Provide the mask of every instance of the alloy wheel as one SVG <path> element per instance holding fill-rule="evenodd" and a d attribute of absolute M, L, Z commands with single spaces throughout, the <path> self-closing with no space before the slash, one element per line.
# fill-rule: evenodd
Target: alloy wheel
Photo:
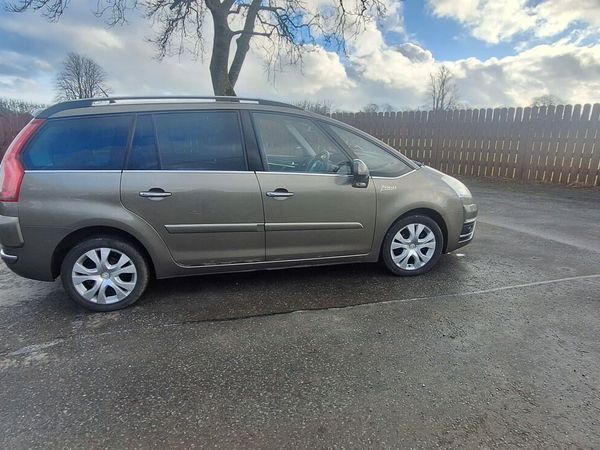
<path fill-rule="evenodd" d="M 131 258 L 124 253 L 116 249 L 103 247 L 90 250 L 81 255 L 74 264 L 71 275 L 73 285 L 77 292 L 87 301 L 98 304 L 111 304 L 119 302 L 129 296 L 136 286 L 137 282 L 137 270 Z"/>
<path fill-rule="evenodd" d="M 397 232 L 392 240 L 390 250 L 392 261 L 399 267 L 404 270 L 416 270 L 426 265 L 431 259 L 435 253 L 436 243 L 435 233 L 426 225 L 419 223 L 413 223 L 405 226 Z"/>

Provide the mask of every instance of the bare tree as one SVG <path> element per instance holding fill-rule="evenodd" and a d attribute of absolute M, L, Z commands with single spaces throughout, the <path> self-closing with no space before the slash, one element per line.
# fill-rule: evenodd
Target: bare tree
<path fill-rule="evenodd" d="M 63 62 L 62 70 L 57 75 L 55 84 L 56 96 L 58 100 L 71 100 L 87 98 L 91 98 L 99 96 L 107 96 L 107 92 L 110 90 L 106 84 L 106 73 L 96 62 L 89 58 L 73 52 L 70 52 Z"/>
<path fill-rule="evenodd" d="M 309 100 L 304 100 L 293 103 L 297 106 L 308 111 L 327 116 L 330 116 L 332 111 L 332 105 L 331 101 L 325 100 L 319 100 L 315 101 Z"/>
<path fill-rule="evenodd" d="M 442 110 L 449 110 L 456 109 L 458 105 L 458 90 L 449 69 L 445 65 L 441 65 L 436 73 L 431 73 L 428 91 L 431 102 L 431 107 L 433 111 Z"/>
<path fill-rule="evenodd" d="M 370 113 L 385 112 L 392 112 L 396 110 L 392 105 L 388 103 L 379 104 L 373 103 L 371 103 L 366 105 L 359 111 L 364 112 Z"/>
<path fill-rule="evenodd" d="M 6 98 L 0 98 L 0 117 L 4 116 L 8 114 L 26 115 L 27 114 L 31 115 L 34 110 L 43 108 L 47 105 L 42 104 L 34 103 L 27 101 L 18 99 Z"/>
<path fill-rule="evenodd" d="M 0 160 L 13 139 L 24 126 L 30 121 L 34 110 L 45 107 L 44 105 L 36 104 L 21 100 L 4 98 L 0 98 Z"/>
<path fill-rule="evenodd" d="M 551 106 L 564 105 L 566 102 L 559 97 L 551 94 L 547 94 L 549 95 L 544 95 L 533 98 L 531 106 L 534 107 L 547 106 Z"/>
<path fill-rule="evenodd" d="M 210 71 L 213 88 L 215 95 L 235 95 L 235 87 L 250 47 L 250 42 L 256 42 L 267 55 L 268 67 L 274 68 L 277 63 L 288 62 L 293 64 L 301 62 L 302 54 L 315 48 L 318 41 L 337 46 L 338 50 L 345 51 L 346 40 L 358 35 L 368 22 L 386 14 L 385 0 L 330 0 L 308 7 L 304 0 L 98 0 L 97 14 L 105 17 L 110 25 L 126 22 L 126 15 L 134 9 L 142 7 L 148 19 L 161 26 L 153 41 L 157 47 L 159 57 L 182 52 L 190 43 L 195 54 L 202 54 L 205 42 L 205 21 L 211 20 L 213 29 Z M 9 11 L 20 12 L 30 9 L 39 10 L 51 21 L 58 20 L 69 4 L 69 0 L 15 0 L 9 6 Z M 233 40 L 236 45 L 231 59 Z"/>

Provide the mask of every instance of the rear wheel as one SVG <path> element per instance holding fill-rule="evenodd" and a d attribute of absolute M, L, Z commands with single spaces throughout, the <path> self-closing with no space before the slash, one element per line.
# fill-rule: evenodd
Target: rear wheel
<path fill-rule="evenodd" d="M 139 299 L 145 290 L 148 283 L 149 275 L 148 266 L 144 257 L 138 249 L 126 241 L 110 237 L 99 237 L 86 240 L 73 247 L 66 255 L 61 266 L 61 277 L 66 291 L 75 302 L 88 309 L 95 311 L 114 311 L 131 305 Z"/>
<path fill-rule="evenodd" d="M 430 270 L 438 261 L 442 252 L 443 244 L 443 235 L 439 226 L 434 220 L 426 216 L 415 215 L 404 218 L 396 222 L 387 233 L 383 243 L 382 250 L 383 260 L 389 270 L 396 275 L 403 276 L 410 276 L 422 274 Z"/>

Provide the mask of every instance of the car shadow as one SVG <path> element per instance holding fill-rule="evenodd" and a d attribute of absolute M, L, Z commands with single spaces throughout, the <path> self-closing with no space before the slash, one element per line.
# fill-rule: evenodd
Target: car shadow
<path fill-rule="evenodd" d="M 179 316 L 186 316 L 181 320 L 228 320 L 246 317 L 277 314 L 302 310 L 313 310 L 345 307 L 362 304 L 433 295 L 443 292 L 447 292 L 450 284 L 460 283 L 465 269 L 461 261 L 444 256 L 431 272 L 415 277 L 397 277 L 390 274 L 382 264 L 356 264 L 260 271 L 230 274 L 200 276 L 154 281 L 143 298 L 134 309 L 145 310 Z"/>
<path fill-rule="evenodd" d="M 364 304 L 373 304 L 386 301 L 429 297 L 451 292 L 459 292 L 468 287 L 472 274 L 468 263 L 451 255 L 444 255 L 431 272 L 415 277 L 395 277 L 380 264 L 353 264 L 188 277 L 153 281 L 140 301 L 131 307 L 108 313 L 93 313 L 77 305 L 69 299 L 60 282 L 47 283 L 21 279 L 11 274 L 5 275 L 15 283 L 4 294 L 15 295 L 15 300 L 1 305 L 0 328 L 8 333 L 0 350 L 20 347 L 31 338 L 31 330 L 35 330 L 36 340 L 52 340 L 88 334 L 97 335 L 127 332 L 132 330 L 188 323 L 226 321 L 288 313 L 299 311 L 349 307 Z"/>
<path fill-rule="evenodd" d="M 388 272 L 384 265 L 375 263 L 352 264 L 195 276 L 152 281 L 143 297 L 133 306 L 110 314 L 130 321 L 145 320 L 152 317 L 169 322 L 178 321 L 216 321 L 277 314 L 305 310 L 336 308 L 401 299 L 424 297 L 460 290 L 463 283 L 467 281 L 469 269 L 463 261 L 451 255 L 444 255 L 431 272 L 415 277 L 397 277 Z M 51 284 L 16 278 L 20 283 L 13 291 L 15 295 L 27 291 L 25 298 L 14 302 L 14 313 L 20 315 L 20 322 L 26 316 L 36 323 L 40 318 L 47 321 L 62 322 L 97 314 L 88 311 L 70 301 L 59 280 Z"/>

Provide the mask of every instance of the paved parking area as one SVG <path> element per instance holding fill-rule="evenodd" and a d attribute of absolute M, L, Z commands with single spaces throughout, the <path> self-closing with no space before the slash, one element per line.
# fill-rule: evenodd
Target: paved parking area
<path fill-rule="evenodd" d="M 482 210 L 474 244 L 442 258 L 438 268 L 424 277 L 396 279 L 377 265 L 354 265 L 189 278 L 156 282 L 143 300 L 133 308 L 109 314 L 88 314 L 68 301 L 59 283 L 49 284 L 21 279 L 0 267 L 0 448 L 60 447 L 73 448 L 110 446 L 119 448 L 210 447 L 328 448 L 449 447 L 600 447 L 600 191 L 543 186 L 518 186 L 469 180 Z"/>

